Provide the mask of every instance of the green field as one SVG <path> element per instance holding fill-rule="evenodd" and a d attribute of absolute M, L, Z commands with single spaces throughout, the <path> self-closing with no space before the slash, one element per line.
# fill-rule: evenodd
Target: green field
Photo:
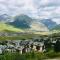
<path fill-rule="evenodd" d="M 7 30 L 10 31 L 19 32 L 23 32 L 23 30 L 21 29 L 15 28 L 15 27 L 2 22 L 0 22 L 0 32 L 7 31 Z"/>
<path fill-rule="evenodd" d="M 27 40 L 34 38 L 40 37 L 42 35 L 38 34 L 21 34 L 23 35 L 15 36 L 0 36 L 0 40 L 20 40 L 23 39 L 21 40 L 29 39 Z"/>

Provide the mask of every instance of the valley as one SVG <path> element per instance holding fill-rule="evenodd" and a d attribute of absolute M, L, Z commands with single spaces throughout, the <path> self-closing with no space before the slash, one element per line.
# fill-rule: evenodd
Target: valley
<path fill-rule="evenodd" d="M 49 19 L 44 20 L 46 21 L 42 20 L 39 22 L 40 21 L 36 21 L 36 19 L 32 19 L 32 18 L 26 15 L 22 15 L 24 14 L 16 16 L 15 16 L 13 21 L 12 22 L 10 21 L 3 21 L 5 20 L 1 21 L 0 22 L 0 59 L 3 60 L 43 60 L 48 59 L 46 60 L 53 59 L 57 58 L 57 60 L 60 56 L 60 48 L 59 50 L 60 46 L 60 26 L 59 26 L 53 21 Z"/>

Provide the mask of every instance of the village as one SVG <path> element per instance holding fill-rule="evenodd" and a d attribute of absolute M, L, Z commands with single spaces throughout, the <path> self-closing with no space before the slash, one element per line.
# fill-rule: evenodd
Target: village
<path fill-rule="evenodd" d="M 26 39 L 27 40 L 5 40 L 7 41 L 3 40 L 5 41 L 0 41 L 0 54 L 3 54 L 5 52 L 9 52 L 13 53 L 17 52 L 21 54 L 33 51 L 44 52 L 48 50 L 48 48 L 54 48 L 54 46 L 55 46 L 57 41 L 59 41 L 59 38 L 54 39 L 46 37 L 44 38 L 34 38 L 30 40 Z"/>

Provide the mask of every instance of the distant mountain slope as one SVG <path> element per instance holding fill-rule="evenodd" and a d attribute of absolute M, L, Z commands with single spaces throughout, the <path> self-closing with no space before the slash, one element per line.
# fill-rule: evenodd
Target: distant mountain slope
<path fill-rule="evenodd" d="M 39 22 L 34 19 L 33 19 L 26 15 L 22 14 L 23 15 L 19 15 L 14 18 L 14 21 L 10 22 L 1 22 L 0 20 L 0 32 L 35 32 L 33 33 L 38 32 L 48 31 L 48 29 L 43 23 Z"/>
<path fill-rule="evenodd" d="M 1 16 L 0 14 L 0 22 L 8 22 L 13 20 L 12 16 L 10 16 L 6 14 L 2 14 Z"/>
<path fill-rule="evenodd" d="M 48 29 L 43 23 L 39 22 L 39 23 L 33 19 L 26 15 L 22 15 L 24 14 L 17 16 L 16 16 L 14 21 L 9 23 L 11 25 L 17 28 L 19 28 L 31 31 L 48 31 Z"/>
<path fill-rule="evenodd" d="M 39 22 L 33 22 L 31 25 L 31 30 L 33 31 L 42 32 L 46 31 L 45 32 L 49 31 L 47 27 L 43 24 Z"/>
<path fill-rule="evenodd" d="M 44 19 L 39 22 L 42 22 L 44 24 L 46 24 L 44 25 L 48 27 L 48 29 L 52 29 L 53 28 L 57 25 L 56 22 L 55 22 L 50 19 Z"/>
<path fill-rule="evenodd" d="M 12 25 L 17 28 L 22 28 L 23 29 L 30 28 L 30 26 L 32 19 L 26 15 L 22 15 L 24 14 L 17 16 L 16 16 L 14 21 L 9 23 L 11 25 Z"/>
<path fill-rule="evenodd" d="M 23 32 L 23 30 L 21 29 L 15 28 L 14 26 L 6 24 L 7 23 L 0 22 L 0 32 L 4 32 L 5 30 L 5 32 L 9 31 L 16 32 Z"/>
<path fill-rule="evenodd" d="M 54 30 L 60 30 L 60 24 L 58 25 L 57 25 L 53 28 L 51 29 Z"/>

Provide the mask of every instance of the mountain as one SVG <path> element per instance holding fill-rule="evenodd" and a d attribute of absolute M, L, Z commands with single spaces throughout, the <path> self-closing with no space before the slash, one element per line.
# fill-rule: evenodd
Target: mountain
<path fill-rule="evenodd" d="M 0 27 L 1 27 L 1 29 L 0 30 L 3 30 L 3 29 L 8 28 L 8 25 L 10 27 L 11 25 L 12 29 L 9 28 L 9 30 L 12 30 L 13 29 L 13 31 L 16 31 L 17 28 L 17 31 L 22 29 L 22 30 L 25 30 L 28 31 L 29 30 L 29 31 L 48 31 L 48 30 L 59 30 L 60 29 L 60 25 L 57 25 L 56 22 L 52 21 L 52 19 L 44 19 L 39 21 L 35 19 L 33 19 L 30 17 L 26 15 L 22 14 L 21 15 L 17 15 L 17 16 L 16 15 L 14 19 L 10 16 L 8 14 L 2 14 L 2 15 L 0 15 L 0 22 L 2 22 L 2 23 L 0 23 Z M 8 31 L 8 29 L 3 31 Z M 3 28 L 2 28 L 3 25 Z M 4 26 L 4 25 L 6 25 Z M 12 22 L 11 21 L 12 21 Z M 4 23 L 3 23 L 4 22 Z M 15 30 L 14 30 L 15 29 Z"/>
<path fill-rule="evenodd" d="M 33 20 L 31 19 L 33 18 L 31 18 L 26 15 L 22 15 L 24 14 L 17 16 L 16 16 L 13 22 L 9 22 L 10 25 L 12 25 L 17 28 L 22 28 L 23 29 L 30 28 L 30 25 Z"/>
<path fill-rule="evenodd" d="M 1 15 L 0 16 L 0 22 L 8 22 L 12 20 L 12 17 L 7 14 L 3 14 Z"/>
<path fill-rule="evenodd" d="M 13 22 L 9 22 L 9 24 L 17 28 L 19 28 L 24 29 L 28 31 L 28 30 L 31 31 L 48 31 L 48 29 L 43 23 L 39 22 L 38 22 L 34 19 L 33 19 L 30 17 L 26 15 L 22 15 L 24 14 L 17 16 L 16 16 L 14 21 Z"/>
<path fill-rule="evenodd" d="M 49 31 L 47 27 L 42 23 L 37 21 L 34 19 L 33 19 L 30 17 L 26 15 L 22 14 L 22 15 L 15 16 L 14 20 L 11 22 L 8 21 L 8 22 L 3 21 L 5 20 L 1 21 L 0 19 L 0 32 L 29 32 L 36 33 L 39 32 L 37 33 L 41 32 L 45 32 Z"/>
<path fill-rule="evenodd" d="M 33 31 L 42 32 L 46 31 L 45 32 L 49 31 L 47 27 L 43 24 L 39 22 L 33 22 L 31 25 L 31 29 L 29 30 Z"/>
<path fill-rule="evenodd" d="M 51 29 L 54 30 L 60 30 L 60 24 L 58 25 L 57 25 L 53 28 Z"/>
<path fill-rule="evenodd" d="M 57 25 L 56 22 L 52 21 L 52 19 L 44 19 L 40 21 L 42 23 L 46 25 L 44 26 L 47 26 L 49 30 L 53 28 Z"/>

